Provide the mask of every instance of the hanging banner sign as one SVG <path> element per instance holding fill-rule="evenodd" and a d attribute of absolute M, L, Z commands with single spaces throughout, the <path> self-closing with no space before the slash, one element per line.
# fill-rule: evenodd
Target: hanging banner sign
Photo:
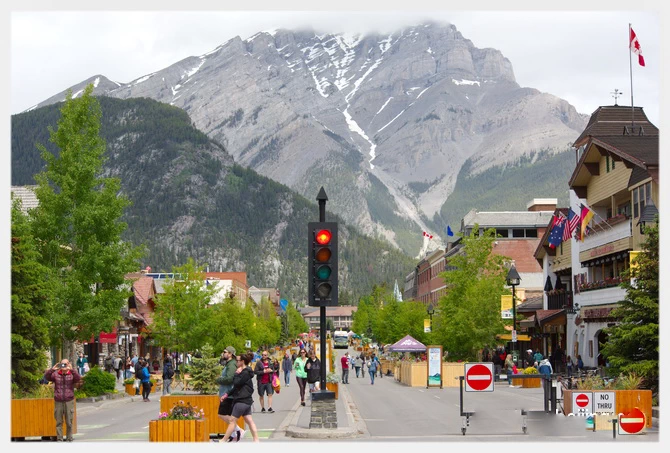
<path fill-rule="evenodd" d="M 427 387 L 443 387 L 442 374 L 442 346 L 436 345 L 434 346 L 427 346 L 427 357 L 428 361 L 427 372 Z"/>

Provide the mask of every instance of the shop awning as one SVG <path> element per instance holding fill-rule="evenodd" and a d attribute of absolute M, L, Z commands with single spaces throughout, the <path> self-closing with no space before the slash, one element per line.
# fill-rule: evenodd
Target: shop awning
<path fill-rule="evenodd" d="M 100 332 L 99 336 L 98 334 L 99 343 L 108 343 L 113 344 L 117 342 L 117 331 L 116 327 L 114 327 L 111 333 L 104 332 Z M 89 340 L 90 344 L 94 342 L 94 338 L 93 337 Z"/>

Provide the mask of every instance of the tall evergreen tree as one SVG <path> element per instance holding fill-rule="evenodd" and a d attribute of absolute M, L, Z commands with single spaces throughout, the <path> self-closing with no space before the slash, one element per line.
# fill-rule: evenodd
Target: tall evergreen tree
<path fill-rule="evenodd" d="M 644 378 L 646 387 L 657 393 L 659 389 L 659 224 L 657 215 L 655 224 L 645 228 L 646 239 L 642 246 L 642 251 L 633 262 L 633 266 L 623 274 L 621 286 L 627 290 L 626 298 L 611 312 L 611 316 L 618 320 L 617 324 L 604 330 L 609 336 L 602 350 L 610 366 L 610 372 L 616 375 L 623 373 L 636 374 Z"/>
<path fill-rule="evenodd" d="M 30 224 L 26 215 L 20 211 L 20 200 L 13 200 L 11 214 L 11 264 L 11 376 L 12 390 L 29 391 L 37 387 L 39 380 L 47 366 L 47 358 L 43 352 L 49 346 L 48 325 L 50 294 L 50 271 L 40 263 L 40 256 L 30 229 Z"/>
<path fill-rule="evenodd" d="M 99 134 L 101 115 L 99 103 L 91 94 L 93 87 L 90 83 L 79 98 L 73 99 L 70 91 L 67 95 L 55 130 L 49 126 L 50 140 L 58 151 L 58 155 L 52 154 L 42 145 L 37 145 L 46 164 L 45 169 L 35 177 L 38 187 L 35 191 L 40 205 L 29 212 L 33 221 L 33 232 L 38 244 L 42 262 L 57 274 L 57 283 L 53 285 L 53 310 L 50 316 L 50 333 L 52 344 L 66 346 L 71 340 L 87 340 L 101 331 L 111 331 L 130 292 L 123 275 L 139 268 L 140 249 L 122 241 L 121 236 L 127 225 L 119 220 L 129 203 L 127 196 L 120 194 L 120 179 L 102 176 L 102 167 L 105 160 L 105 143 Z"/>

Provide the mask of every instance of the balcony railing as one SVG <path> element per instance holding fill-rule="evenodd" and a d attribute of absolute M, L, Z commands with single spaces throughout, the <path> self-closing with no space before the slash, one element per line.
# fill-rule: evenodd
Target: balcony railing
<path fill-rule="evenodd" d="M 580 284 L 579 288 L 580 292 L 585 292 L 600 289 L 614 287 L 619 286 L 621 282 L 621 277 L 614 277 L 612 278 L 606 278 L 608 279 L 593 282 L 589 282 L 582 284 Z"/>
<path fill-rule="evenodd" d="M 571 310 L 573 305 L 573 295 L 572 291 L 560 290 L 553 290 L 548 292 L 547 296 L 548 302 L 547 309 L 551 310 L 554 309 L 566 309 Z"/>

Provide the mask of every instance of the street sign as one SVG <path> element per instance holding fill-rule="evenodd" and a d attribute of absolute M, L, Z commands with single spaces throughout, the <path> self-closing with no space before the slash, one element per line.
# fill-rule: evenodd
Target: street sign
<path fill-rule="evenodd" d="M 576 415 L 593 414 L 593 403 L 592 392 L 576 392 L 572 394 L 573 399 L 572 404 L 572 413 Z"/>
<path fill-rule="evenodd" d="M 465 391 L 479 391 L 490 392 L 494 391 L 493 376 L 493 363 L 488 362 L 484 363 L 465 363 Z"/>
<path fill-rule="evenodd" d="M 640 434 L 646 426 L 646 418 L 644 413 L 638 408 L 636 407 L 626 414 L 620 413 L 618 415 L 619 434 L 627 435 Z"/>
<path fill-rule="evenodd" d="M 280 306 L 283 311 L 287 311 L 286 310 L 288 306 L 288 301 L 285 299 L 280 299 Z"/>
<path fill-rule="evenodd" d="M 616 392 L 594 392 L 593 396 L 594 410 L 595 413 L 615 413 Z"/>

